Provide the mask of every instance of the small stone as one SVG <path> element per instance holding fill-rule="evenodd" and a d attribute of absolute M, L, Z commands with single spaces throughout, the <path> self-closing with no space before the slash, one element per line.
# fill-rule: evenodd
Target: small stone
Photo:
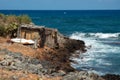
<path fill-rule="evenodd" d="M 63 76 L 67 73 L 65 71 L 61 70 L 58 71 L 61 76 Z"/>
<path fill-rule="evenodd" d="M 12 76 L 13 80 L 18 80 L 18 77 L 16 76 Z"/>
<path fill-rule="evenodd" d="M 40 64 L 39 64 L 35 66 L 38 66 L 36 67 L 42 68 L 44 67 Z"/>
<path fill-rule="evenodd" d="M 9 64 L 9 62 L 5 60 L 4 60 L 0 62 L 0 65 L 4 66 L 8 66 Z"/>

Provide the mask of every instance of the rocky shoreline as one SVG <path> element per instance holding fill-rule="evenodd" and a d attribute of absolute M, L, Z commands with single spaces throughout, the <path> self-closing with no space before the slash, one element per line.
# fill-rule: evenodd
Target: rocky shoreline
<path fill-rule="evenodd" d="M 89 73 L 86 71 L 78 71 L 71 67 L 72 60 L 69 59 L 72 57 L 77 57 L 81 52 L 81 54 L 85 52 L 86 51 L 85 47 L 86 48 L 84 41 L 80 40 L 71 39 L 60 34 L 57 29 L 54 29 L 48 28 L 44 26 L 37 26 L 33 24 L 30 18 L 26 15 L 17 16 L 13 15 L 8 15 L 0 14 L 0 80 L 120 80 L 120 76 L 118 75 L 113 75 L 109 74 L 101 77 L 101 76 L 98 75 L 93 73 Z M 25 42 L 24 45 L 21 41 L 17 41 L 20 43 L 15 43 L 15 42 L 10 40 L 13 38 L 16 38 L 20 40 L 23 38 L 25 40 L 29 40 L 33 41 L 34 44 L 30 44 L 29 42 Z M 78 52 L 75 51 L 77 50 Z"/>
<path fill-rule="evenodd" d="M 46 61 L 41 61 L 38 59 L 33 58 L 26 56 L 25 56 L 20 53 L 14 53 L 10 51 L 6 50 L 8 49 L 2 49 L 4 50 L 0 50 L 0 57 L 1 55 L 0 62 L 0 68 L 5 69 L 7 69 L 9 71 L 23 71 L 25 73 L 30 73 L 38 75 L 41 77 L 41 76 L 45 76 L 50 78 L 55 77 L 62 76 L 62 79 L 59 80 L 76 80 L 74 79 L 81 80 L 105 80 L 103 79 L 97 75 L 93 73 L 89 73 L 85 71 L 77 72 L 79 71 L 71 72 L 67 73 L 62 70 L 57 71 L 53 68 L 52 68 L 53 66 L 48 63 L 50 62 Z M 19 80 L 19 77 L 18 76 L 14 76 L 15 78 L 15 80 Z"/>
<path fill-rule="evenodd" d="M 78 80 L 120 80 L 120 76 L 118 75 L 116 75 L 108 74 L 100 77 L 99 75 L 93 73 L 89 73 L 86 71 L 76 71 L 68 72 L 66 73 L 65 71 L 61 70 L 58 71 L 53 68 L 55 67 L 51 65 L 49 61 L 42 61 L 38 59 L 26 56 L 25 56 L 22 54 L 18 52 L 12 52 L 6 49 L 1 49 L 0 52 L 0 69 L 4 69 L 10 71 L 20 71 L 24 72 L 22 74 L 22 76 L 24 76 L 28 73 L 34 74 L 39 76 L 39 80 L 40 79 L 43 77 L 41 76 L 48 77 L 42 80 L 47 80 L 47 78 L 51 78 L 51 80 L 75 80 L 75 79 Z M 14 76 L 9 77 L 10 80 L 18 80 L 22 77 L 18 76 L 14 75 Z M 54 79 L 54 77 L 60 77 L 62 77 L 58 79 L 56 78 Z M 1 78 L 2 76 L 5 77 L 4 76 L 0 74 Z M 3 78 L 7 80 L 8 78 Z M 34 79 L 29 79 L 32 80 Z"/>
<path fill-rule="evenodd" d="M 74 61 L 69 60 L 72 56 L 75 57 L 81 53 L 81 54 L 85 52 L 85 45 L 84 41 L 71 39 L 62 35 L 55 29 L 51 29 L 43 27 L 37 28 L 39 27 L 31 27 L 27 26 L 29 27 L 23 27 L 21 34 L 21 36 L 23 36 L 28 35 L 26 38 L 30 35 L 33 35 L 29 38 L 31 39 L 35 38 L 32 36 L 37 35 L 36 40 L 37 38 L 37 48 L 33 47 L 34 45 L 25 45 L 11 42 L 4 38 L 1 38 L 0 36 L 0 69 L 4 70 L 4 69 L 10 72 L 16 72 L 20 71 L 23 76 L 22 77 L 23 77 L 29 74 L 34 74 L 38 76 L 37 79 L 28 79 L 29 80 L 70 80 L 118 80 L 120 79 L 119 75 L 110 75 L 100 76 L 96 74 L 92 73 L 88 73 L 87 71 L 79 71 L 75 70 L 70 64 Z M 13 75 L 12 77 L 11 75 L 9 80 L 21 80 L 20 78 L 22 78 L 16 74 L 15 79 L 13 79 Z M 1 71 L 0 76 L 0 78 L 3 77 L 4 72 L 3 74 Z M 78 54 L 76 51 L 77 49 L 79 52 Z M 27 79 L 23 79 L 26 80 L 28 80 Z M 44 76 L 45 78 L 42 77 Z M 8 80 L 7 78 L 6 80 Z"/>

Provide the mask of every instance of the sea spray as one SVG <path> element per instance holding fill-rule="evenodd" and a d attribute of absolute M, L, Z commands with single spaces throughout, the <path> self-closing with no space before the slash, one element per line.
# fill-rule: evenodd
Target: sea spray
<path fill-rule="evenodd" d="M 87 49 L 87 52 L 82 54 L 81 53 L 79 58 L 74 58 L 73 60 L 79 63 L 77 64 L 72 64 L 73 67 L 79 70 L 86 70 L 90 72 L 94 72 L 101 75 L 105 74 L 110 73 L 120 74 L 118 71 L 120 71 L 119 67 L 120 65 L 120 63 L 116 63 L 118 62 L 113 60 L 117 60 L 118 58 L 118 61 L 120 57 L 118 56 L 120 52 L 120 46 L 114 46 L 109 44 L 105 44 L 100 38 L 105 38 L 107 43 L 107 40 L 109 43 L 109 38 L 113 39 L 114 42 L 117 41 L 120 33 L 112 33 L 114 34 L 110 33 L 81 33 L 77 32 L 72 34 L 71 34 L 70 38 L 75 39 L 81 40 L 85 41 L 86 45 L 87 46 L 91 46 L 91 48 Z M 119 69 L 117 70 L 116 70 L 112 67 L 116 67 Z"/>

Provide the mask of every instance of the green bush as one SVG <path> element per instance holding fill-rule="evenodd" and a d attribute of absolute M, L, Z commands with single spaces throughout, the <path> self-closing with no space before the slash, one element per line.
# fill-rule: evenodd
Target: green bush
<path fill-rule="evenodd" d="M 5 37 L 6 33 L 5 28 L 3 25 L 0 25 L 0 36 L 1 36 Z"/>
<path fill-rule="evenodd" d="M 9 24 L 14 22 L 15 24 L 15 22 L 18 23 L 18 21 L 17 16 L 13 15 L 9 15 L 8 17 L 7 15 L 5 22 Z"/>
<path fill-rule="evenodd" d="M 4 23 L 6 18 L 6 16 L 5 15 L 0 13 L 0 23 Z"/>
<path fill-rule="evenodd" d="M 0 13 L 0 36 L 10 36 L 14 34 L 15 33 L 17 33 L 17 28 L 20 26 L 18 25 L 25 24 L 30 24 L 32 21 L 29 16 L 25 15 L 15 16 L 17 15 L 5 15 Z"/>
<path fill-rule="evenodd" d="M 25 15 L 21 15 L 17 18 L 19 19 L 19 23 L 22 24 L 29 24 L 33 21 L 28 17 L 30 16 Z"/>
<path fill-rule="evenodd" d="M 4 19 L 5 17 L 5 15 L 0 13 L 0 19 Z"/>

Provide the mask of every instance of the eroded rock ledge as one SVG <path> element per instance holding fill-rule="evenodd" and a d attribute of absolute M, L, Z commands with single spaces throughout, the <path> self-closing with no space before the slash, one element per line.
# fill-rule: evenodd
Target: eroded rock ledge
<path fill-rule="evenodd" d="M 34 43 L 36 44 L 32 45 L 30 43 L 30 45 L 26 43 L 25 45 L 14 43 L 9 43 L 9 41 L 5 42 L 1 42 L 0 45 L 1 45 L 0 47 L 4 47 L 3 46 L 5 47 L 1 49 L 3 49 L 5 48 L 9 50 L 9 51 L 16 52 L 20 52 L 25 55 L 36 58 L 40 60 L 47 61 L 49 61 L 49 64 L 54 66 L 51 68 L 54 69 L 57 71 L 62 70 L 66 72 L 66 73 L 68 72 L 75 71 L 75 69 L 70 66 L 71 59 L 70 61 L 69 59 L 74 52 L 74 51 L 79 50 L 82 52 L 86 51 L 85 50 L 85 45 L 84 41 L 79 40 L 69 39 L 69 38 L 64 36 L 61 34 L 55 29 L 48 28 L 41 26 L 37 26 L 36 28 L 36 25 L 22 25 L 17 29 L 19 30 L 15 33 L 16 35 L 16 36 L 14 35 L 15 36 L 10 36 L 10 38 L 15 38 L 15 37 L 19 38 L 30 39 L 36 42 Z M 14 34 L 12 32 L 10 35 L 12 35 Z"/>
<path fill-rule="evenodd" d="M 78 50 L 84 51 L 85 45 L 85 43 L 83 41 L 79 40 L 70 39 L 67 37 L 66 37 L 59 33 L 57 29 L 53 29 L 44 27 L 42 26 L 38 26 L 36 27 L 35 25 L 31 26 L 27 25 L 29 26 L 25 25 L 23 25 L 19 28 L 21 29 L 18 31 L 20 39 L 21 38 L 36 40 L 37 45 L 35 45 L 39 48 L 43 48 L 41 47 L 47 46 L 47 47 L 56 49 L 65 48 L 71 50 L 71 51 Z"/>
<path fill-rule="evenodd" d="M 36 54 L 36 57 L 39 59 L 41 59 L 41 55 L 38 54 L 43 53 L 42 56 L 43 59 L 46 60 L 50 61 L 53 66 L 54 64 L 55 69 L 57 70 L 61 70 L 61 69 L 67 72 L 69 71 L 73 71 L 74 70 L 70 65 L 70 61 L 69 59 L 71 55 L 71 53 L 74 53 L 74 51 L 79 50 L 82 52 L 86 51 L 85 50 L 85 45 L 84 41 L 71 39 L 67 37 L 66 37 L 61 34 L 55 29 L 48 28 L 41 26 L 34 27 L 36 26 L 32 25 L 34 26 L 30 26 L 22 25 L 20 28 L 19 35 L 20 33 L 20 38 L 30 39 L 34 40 L 36 44 L 34 45 L 34 49 L 35 48 L 39 49 Z M 40 48 L 43 48 L 42 52 L 41 52 Z M 45 48 L 46 47 L 48 48 Z"/>
<path fill-rule="evenodd" d="M 86 72 L 78 72 L 73 68 L 70 65 L 71 61 L 69 59 L 71 56 L 76 50 L 80 50 L 81 53 L 85 51 L 85 45 L 84 41 L 71 39 L 60 34 L 56 29 L 52 29 L 43 27 L 27 26 L 22 26 L 20 30 L 19 32 L 18 30 L 19 36 L 20 38 L 31 39 L 35 41 L 36 41 L 36 43 L 35 45 L 31 45 L 27 44 L 25 45 L 14 43 L 9 43 L 4 40 L 2 41 L 4 42 L 0 42 L 0 56 L 3 56 L 0 61 L 0 68 L 9 70 L 10 71 L 23 71 L 23 73 L 29 73 L 36 74 L 40 76 L 42 75 L 52 77 L 58 76 L 56 77 L 63 77 L 57 80 L 76 80 L 74 79 L 81 80 L 105 80 L 95 74 L 93 74 Z M 25 55 L 27 56 L 24 56 Z"/>
<path fill-rule="evenodd" d="M 89 73 L 86 71 L 84 71 L 78 72 L 79 71 L 66 73 L 65 72 L 61 70 L 57 71 L 53 68 L 51 68 L 55 65 L 50 65 L 50 62 L 48 61 L 40 61 L 39 59 L 33 58 L 26 56 L 21 55 L 23 54 L 16 52 L 18 53 L 14 53 L 10 51 L 7 50 L 7 49 L 4 49 L 0 50 L 0 72 L 1 70 L 2 72 L 0 73 L 0 77 L 1 75 L 3 79 L 10 80 L 21 80 L 21 78 L 24 78 L 24 80 L 38 80 L 40 79 L 45 80 L 105 80 L 101 78 L 103 77 L 101 77 L 93 73 Z M 32 78 L 32 79 L 31 78 L 30 76 L 29 78 L 29 74 L 31 74 Z M 10 72 L 15 72 L 15 74 L 14 74 Z M 3 71 L 2 71 L 1 69 L 3 69 Z M 5 76 L 8 75 L 7 77 Z M 1 80 L 1 76 L 0 78 Z"/>

